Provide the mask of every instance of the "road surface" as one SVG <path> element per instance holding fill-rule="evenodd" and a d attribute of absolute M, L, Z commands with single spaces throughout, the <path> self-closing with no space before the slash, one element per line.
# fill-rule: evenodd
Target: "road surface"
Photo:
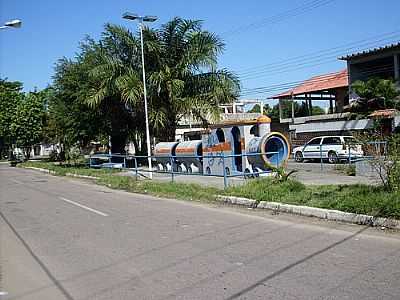
<path fill-rule="evenodd" d="M 0 290 L 3 294 L 2 299 L 171 299 L 400 299 L 400 240 L 398 233 L 388 233 L 374 229 L 340 224 L 227 207 L 210 206 L 131 194 L 61 177 L 54 177 L 27 170 L 10 168 L 2 164 L 0 168 L 1 283 Z"/>

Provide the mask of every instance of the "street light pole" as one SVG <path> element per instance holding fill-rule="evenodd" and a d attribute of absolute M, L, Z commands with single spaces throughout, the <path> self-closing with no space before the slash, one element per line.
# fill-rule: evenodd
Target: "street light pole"
<path fill-rule="evenodd" d="M 157 20 L 157 17 L 153 16 L 141 16 L 127 12 L 123 14 L 123 19 L 134 20 L 138 20 L 139 24 L 141 44 L 142 67 L 143 85 L 144 98 L 145 114 L 146 140 L 147 148 L 148 163 L 149 171 L 149 178 L 152 179 L 152 169 L 151 148 L 150 135 L 149 126 L 148 109 L 147 96 L 146 79 L 145 70 L 144 47 L 143 34 L 143 30 L 144 22 L 153 22 Z"/>
<path fill-rule="evenodd" d="M 152 179 L 152 169 L 151 148 L 150 139 L 149 124 L 148 113 L 147 92 L 146 83 L 145 66 L 144 53 L 143 32 L 143 22 L 141 19 L 139 25 L 140 29 L 141 43 L 142 65 L 143 86 L 144 90 L 144 96 L 145 116 L 146 136 L 147 152 L 148 158 L 149 174 L 149 178 Z"/>

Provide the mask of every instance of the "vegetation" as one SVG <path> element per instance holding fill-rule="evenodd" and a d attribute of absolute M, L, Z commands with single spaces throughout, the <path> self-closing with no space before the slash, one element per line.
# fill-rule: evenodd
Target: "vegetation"
<path fill-rule="evenodd" d="M 57 63 L 54 85 L 54 95 L 49 104 L 49 135 L 53 141 L 61 142 L 67 149 L 77 144 L 83 149 L 92 140 L 99 141 L 111 136 L 112 153 L 123 153 L 127 140 L 133 140 L 138 153 L 145 153 L 145 128 L 140 37 L 123 27 L 107 24 L 99 41 L 89 38 L 83 41 L 79 53 L 74 60 L 62 59 Z M 216 115 L 219 104 L 232 102 L 239 96 L 239 81 L 230 71 L 217 69 L 217 60 L 224 48 L 223 41 L 214 34 L 203 30 L 201 21 L 184 20 L 176 17 L 156 30 L 144 28 L 144 48 L 145 54 L 151 136 L 165 140 L 173 140 L 175 136 L 175 129 L 181 117 L 189 115 L 206 123 L 210 115 Z"/>
<path fill-rule="evenodd" d="M 126 176 L 111 175 L 110 172 L 119 172 L 115 170 L 94 169 L 60 166 L 52 163 L 34 162 L 27 162 L 21 165 L 44 168 L 54 171 L 56 175 L 64 176 L 68 173 L 100 177 L 96 182 L 109 187 L 133 192 L 193 201 L 215 201 L 216 195 L 220 194 L 244 197 L 261 201 L 268 201 L 338 210 L 348 212 L 372 215 L 382 217 L 388 217 L 400 219 L 400 191 L 389 191 L 383 187 L 366 185 L 340 185 L 308 186 L 291 179 L 282 180 L 274 178 L 252 180 L 242 186 L 231 187 L 225 191 L 193 184 L 183 184 L 142 180 L 137 181 L 134 177 Z"/>
<path fill-rule="evenodd" d="M 167 140 L 174 140 L 177 123 L 183 115 L 190 115 L 207 123 L 207 116 L 218 113 L 218 104 L 230 103 L 238 97 L 239 85 L 237 78 L 231 73 L 226 70 L 217 70 L 217 57 L 223 50 L 224 44 L 215 34 L 202 30 L 202 22 L 175 18 L 157 30 L 151 30 L 146 28 L 144 32 L 146 64 L 146 71 L 148 78 L 148 90 L 151 128 L 153 129 L 153 136 L 160 137 Z M 143 85 L 141 81 L 140 38 L 121 26 L 107 25 L 100 42 L 89 47 L 98 51 L 98 64 L 91 72 L 92 77 L 96 84 L 92 87 L 93 91 L 87 102 L 94 107 L 108 101 L 124 103 L 138 118 L 141 122 L 138 126 L 143 125 Z"/>
<path fill-rule="evenodd" d="M 295 117 L 304 117 L 310 115 L 309 109 L 304 101 L 300 103 L 294 101 L 294 111 Z M 265 104 L 263 108 L 264 115 L 268 116 L 274 121 L 279 121 L 279 105 L 277 104 L 272 107 L 267 104 Z M 283 118 L 290 118 L 292 115 L 292 107 L 291 100 L 282 100 L 282 114 Z M 317 106 L 312 106 L 312 115 L 322 115 L 326 113 L 321 107 Z M 248 112 L 253 113 L 261 113 L 260 105 L 256 103 L 250 111 Z"/>
<path fill-rule="evenodd" d="M 154 196 L 193 201 L 202 201 L 211 202 L 216 200 L 216 195 L 221 191 L 215 188 L 205 187 L 195 184 L 171 183 L 167 183 L 152 181 L 138 181 L 131 177 L 125 176 L 101 176 L 97 183 L 116 189 L 121 189 L 130 192 L 154 195 Z"/>
<path fill-rule="evenodd" d="M 62 159 L 66 157 L 65 153 L 70 151 L 68 149 L 77 145 L 82 149 L 87 148 L 92 140 L 96 141 L 100 139 L 101 134 L 108 134 L 106 126 L 107 122 L 106 118 L 101 113 L 101 109 L 90 108 L 84 101 L 87 97 L 86 92 L 90 87 L 90 81 L 89 74 L 90 68 L 95 66 L 87 59 L 83 64 L 83 57 L 79 55 L 75 62 L 64 58 L 58 61 L 54 77 L 54 81 L 48 105 L 48 121 L 45 139 L 51 143 L 59 143 L 62 154 Z"/>
<path fill-rule="evenodd" d="M 88 148 L 93 141 L 108 145 L 111 139 L 111 152 L 116 153 L 124 153 L 127 141 L 133 141 L 137 154 L 146 153 L 141 52 L 140 36 L 120 26 L 107 24 L 99 40 L 88 37 L 82 42 L 77 54 L 73 59 L 61 58 L 56 65 L 53 85 L 43 91 L 31 93 L 22 93 L 22 83 L 0 80 L 0 148 L 8 149 L 18 147 L 25 149 L 27 159 L 32 145 L 41 142 L 58 144 L 61 152 L 57 157 L 63 159 L 73 158 L 76 148 L 82 151 Z M 163 140 L 174 140 L 177 123 L 184 116 L 190 116 L 206 124 L 211 119 L 219 117 L 218 104 L 232 103 L 239 96 L 240 86 L 237 77 L 226 69 L 218 69 L 218 56 L 224 51 L 224 43 L 217 35 L 203 29 L 201 21 L 175 18 L 155 30 L 144 28 L 144 49 L 146 60 L 146 68 L 151 136 Z"/>
<path fill-rule="evenodd" d="M 400 193 L 396 192 L 389 193 L 384 188 L 364 185 L 347 185 L 306 186 L 296 181 L 290 180 L 278 183 L 272 179 L 261 179 L 257 180 L 249 181 L 246 185 L 238 187 L 233 187 L 227 190 L 225 194 L 254 199 L 260 201 L 265 201 L 280 202 L 290 204 L 340 210 L 341 211 L 387 217 L 400 218 Z"/>
<path fill-rule="evenodd" d="M 367 81 L 357 81 L 351 86 L 352 90 L 360 97 L 348 106 L 347 111 L 353 112 L 359 115 L 367 115 L 373 111 L 379 109 L 388 109 L 392 108 L 396 109 L 400 109 L 400 103 L 399 92 L 393 80 L 389 80 L 376 78 L 372 78 Z"/>
<path fill-rule="evenodd" d="M 366 153 L 371 158 L 368 162 L 379 177 L 384 188 L 389 191 L 400 191 L 400 133 L 395 133 L 389 136 L 383 136 L 380 130 L 375 128 L 364 134 L 360 134 L 356 137 L 362 145 Z M 378 143 L 375 141 L 381 141 Z"/>
<path fill-rule="evenodd" d="M 108 174 L 120 172 L 120 170 L 112 169 L 96 169 L 90 168 L 84 164 L 78 165 L 60 164 L 56 164 L 52 162 L 34 161 L 28 161 L 19 165 L 25 167 L 31 167 L 44 169 L 52 171 L 53 175 L 62 176 L 66 176 L 68 172 L 70 174 L 90 176 L 97 177 Z"/>
<path fill-rule="evenodd" d="M 24 153 L 25 158 L 29 159 L 32 146 L 42 141 L 44 133 L 43 130 L 46 123 L 46 119 L 45 106 L 47 102 L 48 91 L 46 89 L 39 92 L 32 92 L 26 94 L 22 92 L 22 84 L 19 82 L 11 82 L 0 79 L 0 149 L 2 149 L 0 156 L 2 157 L 14 147 L 19 147 Z"/>
<path fill-rule="evenodd" d="M 23 150 L 25 159 L 29 159 L 32 150 L 32 146 L 41 142 L 43 135 L 43 129 L 45 114 L 45 91 L 34 93 L 29 93 L 23 97 L 23 98 L 17 105 L 15 114 L 9 127 L 11 131 L 16 146 Z"/>
<path fill-rule="evenodd" d="M 9 148 L 14 141 L 14 137 L 10 126 L 13 122 L 14 118 L 16 114 L 17 108 L 23 97 L 22 90 L 22 83 L 18 82 L 10 82 L 6 80 L 0 79 L 0 159 L 8 155 Z"/>

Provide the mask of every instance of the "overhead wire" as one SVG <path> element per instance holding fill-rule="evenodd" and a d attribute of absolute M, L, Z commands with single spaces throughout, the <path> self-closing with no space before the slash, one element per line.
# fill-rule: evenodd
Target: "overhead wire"
<path fill-rule="evenodd" d="M 302 4 L 296 7 L 271 16 L 259 21 L 244 25 L 228 31 L 221 34 L 225 37 L 235 35 L 254 29 L 260 28 L 269 25 L 275 24 L 281 22 L 286 19 L 297 16 L 326 5 L 337 0 L 313 0 L 311 1 L 306 1 Z"/>
<path fill-rule="evenodd" d="M 287 91 L 295 88 L 300 84 L 290 84 L 286 85 L 280 85 L 282 86 L 276 85 L 278 86 L 264 87 L 263 89 L 249 90 L 245 91 L 241 93 L 241 96 L 246 96 L 260 94 L 265 94 L 271 92 Z M 393 71 L 393 68 L 386 68 L 388 69 L 383 69 L 379 70 L 380 72 L 389 71 Z M 327 79 L 325 80 L 320 80 L 321 83 L 325 81 L 326 82 L 331 80 L 332 79 Z M 368 74 L 373 74 L 376 72 L 371 72 Z M 317 84 L 318 81 L 313 82 Z M 307 83 L 312 83 L 308 81 L 307 81 Z"/>
<path fill-rule="evenodd" d="M 243 69 L 238 73 L 240 80 L 250 80 L 275 75 L 306 68 L 317 66 L 336 61 L 338 56 L 343 56 L 347 54 L 346 52 L 360 52 L 362 47 L 371 47 L 380 43 L 392 41 L 396 38 L 396 43 L 400 35 L 400 30 L 397 30 L 376 36 L 360 40 L 339 46 L 322 50 L 307 54 L 260 66 Z M 227 31 L 221 35 L 226 36 L 236 34 L 268 25 L 277 23 L 289 18 L 305 13 L 317 8 L 328 4 L 337 0 L 314 0 L 307 1 L 296 7 L 256 22 Z M 307 80 L 305 81 L 297 81 L 281 84 L 277 84 L 264 87 L 260 87 L 252 89 L 242 89 L 242 95 L 261 94 L 268 92 L 291 89 L 305 82 L 310 85 L 314 80 Z M 332 80 L 332 74 L 319 76 L 314 82 L 320 82 Z M 381 71 L 385 71 L 384 67 Z"/>
<path fill-rule="evenodd" d="M 327 82 L 333 79 L 338 76 L 337 72 L 332 74 L 329 74 L 318 76 L 314 79 L 312 78 L 308 80 L 288 82 L 287 83 L 277 84 L 249 89 L 243 89 L 241 95 L 242 96 L 252 95 L 257 94 L 264 94 L 268 92 L 289 90 L 297 87 L 302 84 L 310 84 Z M 358 72 L 359 75 L 368 75 L 375 74 L 380 72 L 384 72 L 393 71 L 394 69 L 392 65 L 384 65 L 365 71 Z"/>
<path fill-rule="evenodd" d="M 306 54 L 289 58 L 287 59 L 280 60 L 276 62 L 266 64 L 254 67 L 249 67 L 242 69 L 237 70 L 237 73 L 244 74 L 248 72 L 252 72 L 257 69 L 261 69 L 272 66 L 281 64 L 287 62 L 293 61 L 302 60 L 309 57 L 314 57 L 325 52 L 330 52 L 340 50 L 345 50 L 350 49 L 355 47 L 359 47 L 366 42 L 380 42 L 389 38 L 393 36 L 396 36 L 400 34 L 400 29 L 372 36 L 356 41 L 349 43 L 343 44 L 338 46 L 320 50 Z"/>
<path fill-rule="evenodd" d="M 311 67 L 316 65 L 320 65 L 321 62 L 329 62 L 336 61 L 338 56 L 342 56 L 351 51 L 359 52 L 366 47 L 371 47 L 384 42 L 397 42 L 400 38 L 400 30 L 398 32 L 387 37 L 382 39 L 366 42 L 353 47 L 347 48 L 342 48 L 326 54 L 317 55 L 303 60 L 293 60 L 279 64 L 271 65 L 270 68 L 254 72 L 248 71 L 242 75 L 238 74 L 241 80 L 248 80 L 265 77 L 265 74 L 269 73 L 273 75 L 277 73 L 277 70 L 279 74 L 294 70 L 296 70 L 298 66 L 302 66 L 306 65 Z"/>

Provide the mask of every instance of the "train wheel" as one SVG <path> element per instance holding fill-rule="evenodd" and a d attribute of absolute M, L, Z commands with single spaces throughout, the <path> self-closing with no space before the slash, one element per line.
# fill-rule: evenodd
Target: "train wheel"
<path fill-rule="evenodd" d="M 227 166 L 225 169 L 225 171 L 227 176 L 231 175 L 230 174 L 230 170 Z"/>
<path fill-rule="evenodd" d="M 244 175 L 246 179 L 254 178 L 254 176 L 253 176 L 248 168 L 246 168 L 244 173 L 246 174 Z"/>
<path fill-rule="evenodd" d="M 206 173 L 207 175 L 211 175 L 211 171 L 210 167 L 207 167 L 206 169 Z"/>

